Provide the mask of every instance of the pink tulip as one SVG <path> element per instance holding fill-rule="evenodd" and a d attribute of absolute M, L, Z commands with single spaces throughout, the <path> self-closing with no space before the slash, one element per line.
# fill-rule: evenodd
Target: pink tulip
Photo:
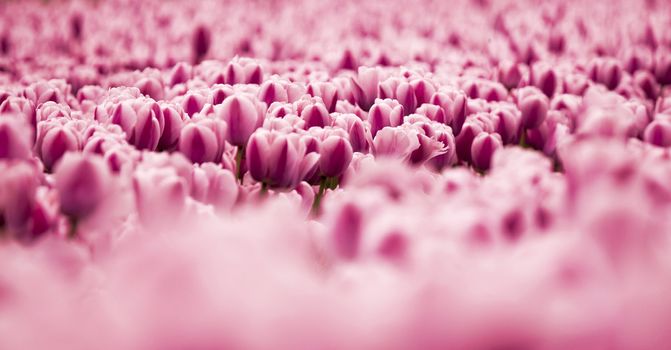
<path fill-rule="evenodd" d="M 178 147 L 179 151 L 194 163 L 215 162 L 220 158 L 224 148 L 224 142 L 223 135 L 225 134 L 226 126 L 223 122 L 210 119 L 198 118 L 194 118 L 181 129 Z"/>
<path fill-rule="evenodd" d="M 263 123 L 263 113 L 259 108 L 252 100 L 244 96 L 235 95 L 226 98 L 216 113 L 219 118 L 225 121 L 227 125 L 226 140 L 232 144 L 238 146 L 244 146 L 253 132 Z"/>
<path fill-rule="evenodd" d="M 86 218 L 92 214 L 102 205 L 110 191 L 111 175 L 108 167 L 101 157 L 93 155 L 86 155 L 74 153 L 68 153 L 63 158 L 54 171 L 55 187 L 59 194 L 60 206 L 61 212 L 70 217 L 77 220 Z"/>
<path fill-rule="evenodd" d="M 471 159 L 475 167 L 482 170 L 486 170 L 489 169 L 491 162 L 493 156 L 497 150 L 503 147 L 501 137 L 497 134 L 489 134 L 484 132 L 477 135 L 474 139 L 471 148 Z"/>
<path fill-rule="evenodd" d="M 374 138 L 379 130 L 391 125 L 392 127 L 400 125 L 403 121 L 404 107 L 397 102 L 390 100 L 378 100 L 371 106 L 368 116 L 368 120 L 371 126 L 371 133 Z"/>
<path fill-rule="evenodd" d="M 321 142 L 319 152 L 320 156 L 319 161 L 320 170 L 324 177 L 337 177 L 344 173 L 352 159 L 352 147 L 347 139 L 336 136 L 330 136 Z"/>
<path fill-rule="evenodd" d="M 32 134 L 30 129 L 22 120 L 9 117 L 0 117 L 0 159 L 28 159 L 32 156 L 31 147 Z"/>

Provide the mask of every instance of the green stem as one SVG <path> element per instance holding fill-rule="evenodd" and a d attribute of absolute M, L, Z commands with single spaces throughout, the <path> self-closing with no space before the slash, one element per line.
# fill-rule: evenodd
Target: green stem
<path fill-rule="evenodd" d="M 242 163 L 244 160 L 244 148 L 243 146 L 239 146 L 237 150 L 236 157 L 236 167 L 237 177 L 240 183 L 242 184 L 243 180 Z"/>
<path fill-rule="evenodd" d="M 268 186 L 266 182 L 264 180 L 261 185 L 261 190 L 259 194 L 259 197 L 263 198 L 264 197 L 267 195 L 268 190 Z"/>
<path fill-rule="evenodd" d="M 73 240 L 77 238 L 78 234 L 77 235 L 78 220 L 74 218 L 70 217 L 68 218 L 69 224 L 69 228 L 68 232 L 67 237 L 69 240 Z"/>
<path fill-rule="evenodd" d="M 520 141 L 519 143 L 520 147 L 525 148 L 529 148 L 529 146 L 526 140 L 526 129 L 523 128 L 520 137 Z"/>
<path fill-rule="evenodd" d="M 318 193 L 315 196 L 312 207 L 312 214 L 316 216 L 317 215 L 319 214 L 320 207 L 322 198 L 328 185 L 328 183 L 329 179 L 325 177 L 322 177 L 320 181 L 320 185 Z"/>

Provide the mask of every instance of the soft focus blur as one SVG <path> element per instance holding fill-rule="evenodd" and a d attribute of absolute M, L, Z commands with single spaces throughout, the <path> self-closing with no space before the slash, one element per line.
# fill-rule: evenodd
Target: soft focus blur
<path fill-rule="evenodd" d="M 671 3 L 663 0 L 534 1 L 482 0 L 354 1 L 266 0 L 244 1 L 113 0 L 109 1 L 0 1 L 0 349 L 128 349 L 132 350 L 253 349 L 661 350 L 671 342 L 671 117 Z"/>

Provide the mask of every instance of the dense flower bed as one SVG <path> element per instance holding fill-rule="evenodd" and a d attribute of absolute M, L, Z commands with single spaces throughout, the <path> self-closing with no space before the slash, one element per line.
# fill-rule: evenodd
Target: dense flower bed
<path fill-rule="evenodd" d="M 459 349 L 492 350 L 605 349 L 660 350 L 671 345 L 671 47 L 671 8 L 666 1 L 379 1 L 143 1 L 6 2 L 0 8 L 0 349 Z"/>

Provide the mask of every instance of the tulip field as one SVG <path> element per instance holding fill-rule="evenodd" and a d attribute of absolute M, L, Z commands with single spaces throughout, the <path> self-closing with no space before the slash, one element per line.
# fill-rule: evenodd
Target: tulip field
<path fill-rule="evenodd" d="M 368 0 L 57 0 L 0 1 L 0 350 L 246 350 L 284 349 L 313 350 L 671 350 L 671 3 L 667 0 Z"/>

